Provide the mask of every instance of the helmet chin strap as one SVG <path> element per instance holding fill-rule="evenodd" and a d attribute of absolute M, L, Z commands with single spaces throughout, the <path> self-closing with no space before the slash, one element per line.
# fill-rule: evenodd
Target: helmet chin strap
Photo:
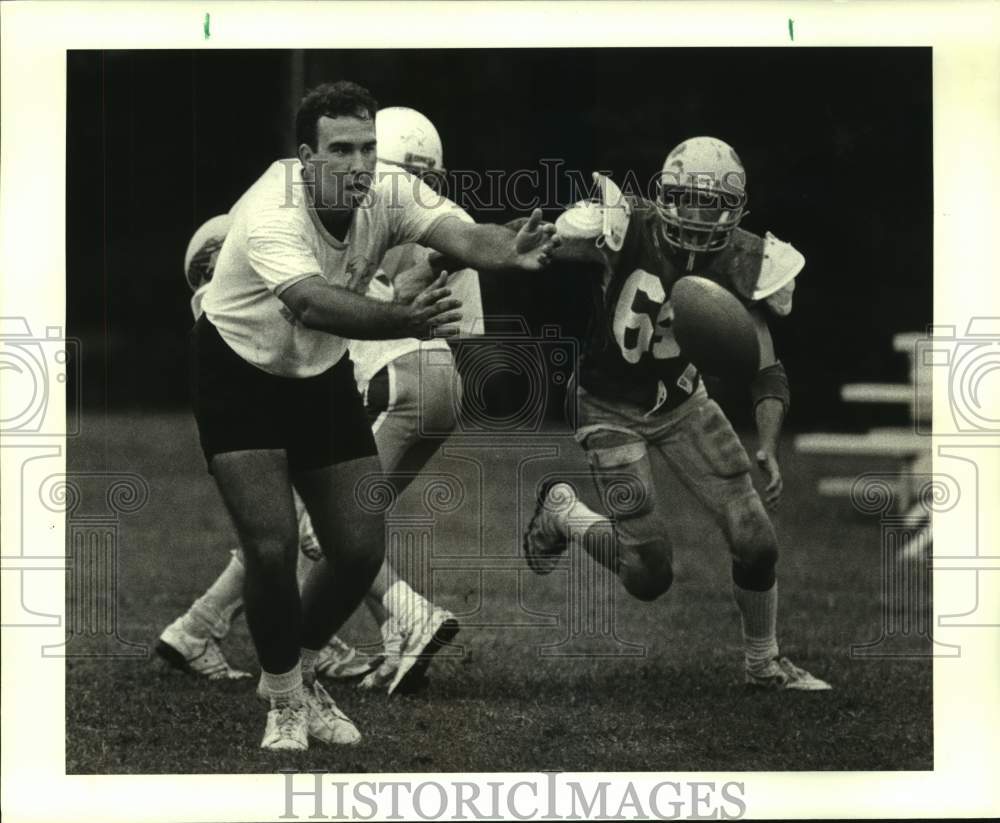
<path fill-rule="evenodd" d="M 687 264 L 686 271 L 691 272 L 694 268 L 695 258 L 696 252 L 693 251 L 689 251 Z"/>

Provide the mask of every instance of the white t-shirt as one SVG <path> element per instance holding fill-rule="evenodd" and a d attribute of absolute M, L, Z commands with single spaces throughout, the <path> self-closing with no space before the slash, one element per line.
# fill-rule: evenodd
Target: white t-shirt
<path fill-rule="evenodd" d="M 245 360 L 271 374 L 290 377 L 308 377 L 322 373 L 341 359 L 348 345 L 345 338 L 304 327 L 277 296 L 290 286 L 311 276 L 321 275 L 325 281 L 364 295 L 383 255 L 392 246 L 423 240 L 442 218 L 464 214 L 454 203 L 437 195 L 419 181 L 409 177 L 407 186 L 387 181 L 377 183 L 363 205 L 357 208 L 343 243 L 329 234 L 307 202 L 298 160 L 283 160 L 274 162 L 232 208 L 232 225 L 219 254 L 212 280 L 205 291 L 201 306 L 226 343 Z"/>

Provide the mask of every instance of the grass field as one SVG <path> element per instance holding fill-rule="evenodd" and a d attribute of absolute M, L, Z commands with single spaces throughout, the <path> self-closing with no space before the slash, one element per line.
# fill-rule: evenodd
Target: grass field
<path fill-rule="evenodd" d="M 614 632 L 586 631 L 567 586 L 569 564 L 547 578 L 537 577 L 519 562 L 521 528 L 539 478 L 553 472 L 584 478 L 587 464 L 569 436 L 552 436 L 469 441 L 454 437 L 426 469 L 460 490 L 458 496 L 437 498 L 438 512 L 425 507 L 426 481 L 416 480 L 391 515 L 394 530 L 430 531 L 433 542 L 430 582 L 434 599 L 462 617 L 463 630 L 432 666 L 430 687 L 418 695 L 396 698 L 361 693 L 345 682 L 330 685 L 331 692 L 365 735 L 361 745 L 340 750 L 315 744 L 309 752 L 279 756 L 259 752 L 264 707 L 253 698 L 254 683 L 209 684 L 165 668 L 158 659 L 68 658 L 67 663 L 67 773 L 223 773 L 318 769 L 332 772 L 687 771 L 932 769 L 932 679 L 929 659 L 857 659 L 849 647 L 880 637 L 881 573 L 878 519 L 856 514 L 846 502 L 819 499 L 814 484 L 831 465 L 784 450 L 785 497 L 775 521 L 781 541 L 779 638 L 788 657 L 834 684 L 834 692 L 762 694 L 742 686 L 738 615 L 730 593 L 729 562 L 719 534 L 678 484 L 666 487 L 675 507 L 676 581 L 671 593 L 653 603 L 634 602 L 614 586 L 596 597 L 597 614 L 613 614 Z M 122 517 L 119 535 L 118 626 L 121 638 L 153 647 L 157 635 L 222 570 L 234 540 L 217 492 L 204 467 L 191 417 L 179 414 L 85 418 L 83 434 L 70 443 L 70 471 L 134 472 L 146 478 L 151 497 L 140 511 Z M 239 618 L 224 647 L 233 662 L 256 671 L 245 622 Z M 361 644 L 377 638 L 370 616 L 358 613 L 341 634 Z M 836 473 L 862 472 L 874 466 L 839 462 Z"/>

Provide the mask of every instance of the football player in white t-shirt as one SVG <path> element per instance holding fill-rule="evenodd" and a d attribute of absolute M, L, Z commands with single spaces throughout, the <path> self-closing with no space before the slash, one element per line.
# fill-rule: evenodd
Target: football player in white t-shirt
<path fill-rule="evenodd" d="M 400 494 L 442 443 L 443 435 L 454 428 L 462 388 L 447 341 L 405 339 L 378 341 L 352 341 L 349 346 L 358 388 L 362 392 L 383 468 Z M 362 655 L 335 636 L 319 654 L 317 672 L 332 677 L 365 676 L 361 688 L 388 688 L 390 693 L 420 684 L 431 654 L 454 636 L 458 624 L 450 612 L 432 605 L 398 577 L 388 556 L 365 600 L 381 629 L 385 652 L 381 660 Z M 216 643 L 228 634 L 231 617 L 242 606 L 243 561 L 236 550 L 228 566 L 207 591 L 160 635 L 156 650 L 172 664 L 211 679 L 238 679 L 251 676 L 229 665 Z M 376 116 L 379 178 L 402 171 L 425 179 L 436 189 L 435 178 L 443 172 L 443 150 L 435 127 L 424 115 L 408 107 L 381 109 Z M 185 274 L 194 294 L 191 305 L 196 320 L 201 314 L 201 302 L 232 219 L 222 214 L 206 222 L 193 236 L 185 257 Z M 427 261 L 429 250 L 414 243 L 389 249 L 369 287 L 368 296 L 381 300 L 393 300 L 395 276 Z M 468 269 L 450 276 L 448 286 L 463 301 L 462 335 L 481 331 L 482 308 L 477 272 Z M 300 527 L 300 585 L 322 552 L 300 498 L 295 495 Z"/>
<path fill-rule="evenodd" d="M 214 274 L 201 302 L 204 312 L 192 331 L 192 390 L 201 446 L 240 539 L 246 573 L 243 593 L 248 625 L 262 669 L 258 694 L 270 703 L 262 748 L 305 750 L 308 735 L 327 743 L 356 743 L 361 735 L 315 679 L 315 658 L 370 588 L 384 560 L 384 512 L 363 494 L 366 479 L 381 473 L 375 444 L 354 379 L 346 340 L 431 336 L 435 328 L 450 331 L 461 316 L 442 276 L 409 299 L 384 303 L 364 295 L 381 259 L 390 247 L 417 241 L 473 268 L 539 270 L 547 266 L 557 241 L 554 227 L 542 224 L 539 209 L 517 234 L 501 226 L 471 224 L 459 218 L 456 206 L 414 178 L 397 176 L 373 184 L 376 157 L 375 102 L 365 88 L 341 81 L 316 88 L 304 97 L 296 116 L 298 162 L 275 162 L 232 209 L 232 226 L 218 253 Z M 300 595 L 296 579 L 298 528 L 292 489 L 303 499 L 324 556 L 310 572 Z"/>

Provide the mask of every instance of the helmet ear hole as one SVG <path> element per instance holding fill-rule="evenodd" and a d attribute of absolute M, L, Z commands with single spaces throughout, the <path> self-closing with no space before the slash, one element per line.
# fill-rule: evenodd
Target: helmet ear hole
<path fill-rule="evenodd" d="M 416 169 L 440 173 L 444 172 L 442 143 L 436 127 L 426 116 L 414 109 L 403 107 L 389 107 L 378 111 L 375 118 L 378 158 L 381 162 L 398 166 L 411 170 Z"/>

